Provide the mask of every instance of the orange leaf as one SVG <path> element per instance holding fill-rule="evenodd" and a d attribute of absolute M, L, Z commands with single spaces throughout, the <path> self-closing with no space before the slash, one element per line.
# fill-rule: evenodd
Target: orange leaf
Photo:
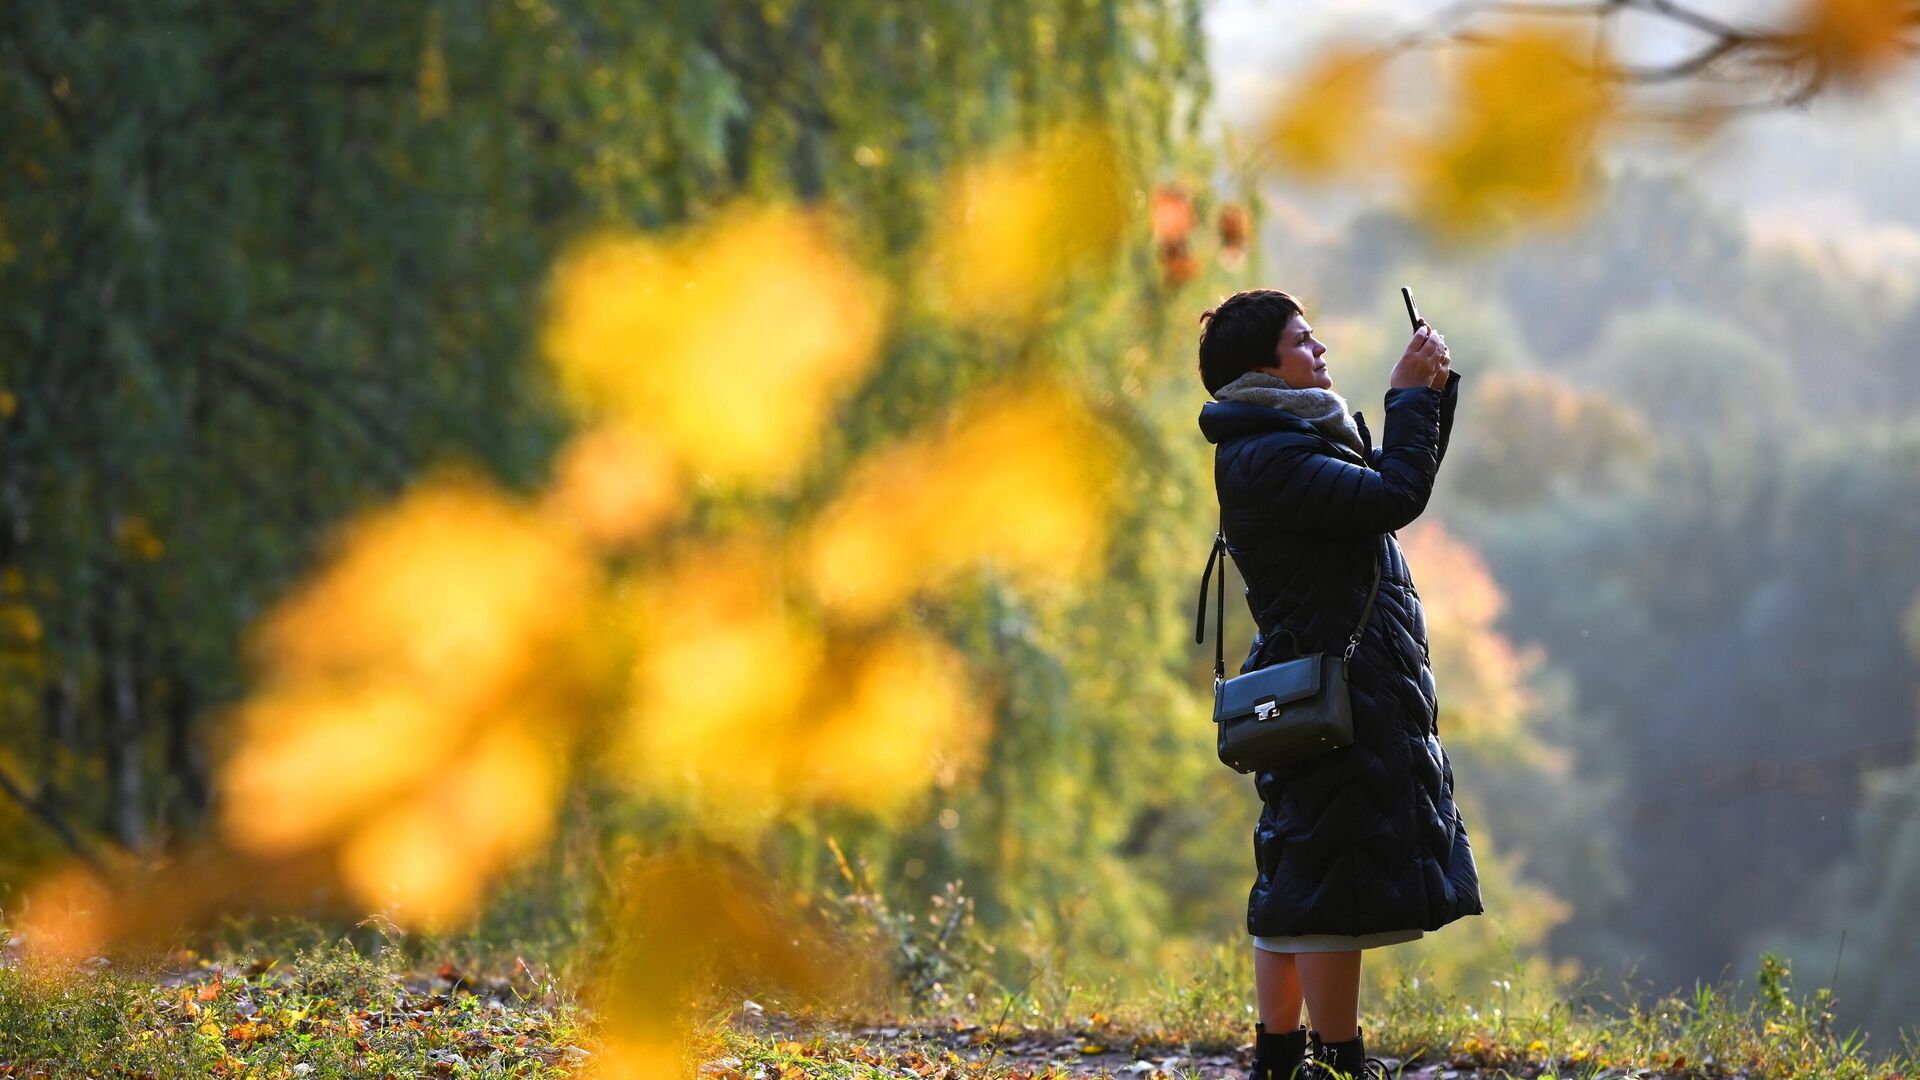
<path fill-rule="evenodd" d="M 1570 32 L 1531 28 L 1514 30 L 1470 55 L 1461 70 L 1453 120 L 1412 147 L 1416 193 L 1425 218 L 1441 231 L 1464 236 L 1523 216 L 1570 211 L 1586 192 L 1592 144 L 1617 103 L 1612 88 L 1588 73 L 1587 43 Z"/>
<path fill-rule="evenodd" d="M 1911 5 L 1890 0 L 1807 0 L 1800 13 L 1800 24 L 1795 36 L 1801 41 L 1812 59 L 1824 70 L 1845 81 L 1858 83 L 1883 73 L 1910 55 L 1916 16 Z"/>
<path fill-rule="evenodd" d="M 1364 159 L 1371 142 L 1366 136 L 1379 117 L 1381 56 L 1372 50 L 1337 46 L 1328 48 L 1288 96 L 1277 104 L 1267 124 L 1267 138 L 1278 166 L 1306 176 L 1323 177 L 1346 170 Z"/>

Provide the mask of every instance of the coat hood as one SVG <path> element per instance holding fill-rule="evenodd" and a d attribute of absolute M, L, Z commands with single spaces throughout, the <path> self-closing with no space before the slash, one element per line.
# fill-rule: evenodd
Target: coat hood
<path fill-rule="evenodd" d="M 1198 423 L 1204 436 L 1210 443 L 1219 444 L 1250 435 L 1278 431 L 1312 437 L 1364 461 L 1371 456 L 1371 438 L 1362 413 L 1356 410 L 1352 415 L 1366 450 L 1364 455 L 1357 453 L 1343 442 L 1333 439 L 1307 419 L 1267 405 L 1234 401 L 1209 401 L 1202 405 Z"/>
<path fill-rule="evenodd" d="M 1219 444 L 1234 438 L 1266 431 L 1280 430 L 1295 431 L 1305 434 L 1318 434 L 1313 425 L 1304 418 L 1264 405 L 1247 402 L 1225 401 L 1208 401 L 1201 407 L 1199 425 L 1204 436 L 1210 443 Z"/>

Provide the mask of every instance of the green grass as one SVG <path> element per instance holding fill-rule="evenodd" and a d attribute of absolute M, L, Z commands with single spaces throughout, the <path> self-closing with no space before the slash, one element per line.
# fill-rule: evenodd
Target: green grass
<path fill-rule="evenodd" d="M 478 983 L 449 968 L 435 976 L 406 976 L 395 949 L 368 957 L 342 942 L 302 950 L 283 961 L 268 956 L 213 965 L 179 954 L 167 965 L 58 974 L 18 967 L 0 968 L 0 1076 L 283 1077 L 309 1080 L 371 1076 L 553 1077 L 566 1075 L 585 1036 L 573 1006 L 525 977 Z"/>
<path fill-rule="evenodd" d="M 65 1076 L 329 1078 L 340 1077 L 558 1077 L 590 1061 L 597 1042 L 590 1014 L 576 1003 L 575 975 L 539 976 L 508 952 L 466 938 L 421 938 L 367 923 L 338 938 L 308 923 L 248 925 L 200 944 L 218 963 L 184 953 L 141 968 L 114 964 L 62 978 L 0 965 L 0 1076 Z M 966 900 L 949 889 L 928 919 L 894 912 L 872 897 L 842 911 L 844 925 L 893 960 L 892 999 L 849 1012 L 820 1010 L 741 986 L 705 995 L 688 1041 L 689 1060 L 722 1080 L 889 1076 L 1019 1078 L 1046 1076 L 1048 1061 L 1071 1062 L 1082 1076 L 1121 1068 L 1135 1058 L 1185 1059 L 1157 1076 L 1193 1077 L 1192 1059 L 1213 1057 L 1205 1075 L 1219 1076 L 1252 1032 L 1252 967 L 1249 949 L 1224 942 L 1194 971 L 1164 973 L 1141 990 L 1081 985 L 1068 957 L 1032 957 L 1033 976 L 1010 988 L 988 974 L 989 943 L 977 939 Z M 1500 977 L 1473 996 L 1442 992 L 1411 974 L 1367 998 L 1361 1019 L 1374 1053 L 1462 1070 L 1461 1076 L 1541 1076 L 1589 1080 L 1643 1069 L 1653 1076 L 1863 1080 L 1920 1077 L 1915 1045 L 1868 1054 L 1857 1034 L 1836 1030 L 1828 991 L 1799 992 L 1784 964 L 1768 955 L 1751 987 L 1715 985 L 1664 996 L 1558 991 Z M 755 1033 L 735 1029 L 745 997 L 764 1003 L 770 1022 Z M 850 1031 L 866 1024 L 898 1029 L 884 1036 Z"/>
<path fill-rule="evenodd" d="M 1662 1077 L 1888 1080 L 1917 1076 L 1914 1048 L 1876 1056 L 1865 1053 L 1857 1036 L 1834 1032 L 1825 990 L 1798 999 L 1783 984 L 1784 968 L 1765 960 L 1759 995 L 1748 1004 L 1736 1004 L 1726 989 L 1702 986 L 1689 993 L 1639 999 L 1606 997 L 1577 1006 L 1563 1000 L 1535 1000 L 1517 987 L 1491 987 L 1487 998 L 1473 1002 L 1415 987 L 1410 979 L 1362 1015 L 1371 1051 L 1417 1064 L 1444 1066 L 1466 1076 L 1593 1080 L 1631 1075 Z M 1046 1015 L 1026 993 L 933 1016 L 888 1018 L 910 1028 L 898 1038 L 881 1040 L 834 1030 L 832 1019 L 776 1034 L 744 1035 L 717 1021 L 704 1028 L 697 1056 L 726 1066 L 712 1071 L 724 1080 L 752 1077 L 1030 1077 L 1049 1076 L 1045 1063 L 1005 1061 L 982 1067 L 996 1043 L 1051 1043 L 1051 1060 L 1094 1066 L 1118 1076 L 1126 1058 L 1185 1060 L 1229 1055 L 1250 1039 L 1251 1017 L 1237 999 L 1251 987 L 1202 978 L 1177 990 L 1075 1015 Z M 1203 1074 L 1188 1063 L 1142 1074 L 1188 1080 Z M 1119 1061 L 1081 1056 L 1101 1050 L 1121 1052 Z M 1215 1077 L 1234 1068 L 1214 1063 L 1203 1075 Z"/>
<path fill-rule="evenodd" d="M 1492 979 L 1474 996 L 1445 992 L 1409 973 L 1363 1001 L 1362 1025 L 1372 1052 L 1415 1062 L 1510 1075 L 1590 1078 L 1640 1069 L 1664 1076 L 1858 1080 L 1920 1079 L 1920 1048 L 1913 1033 L 1879 1033 L 1872 1053 L 1859 1033 L 1837 1030 L 1830 990 L 1797 991 L 1785 962 L 1770 953 L 1760 958 L 1753 985 L 1698 985 L 1689 992 L 1653 995 L 1626 988 L 1611 994 L 1584 983 L 1570 988 L 1530 986 L 1516 973 Z M 850 875 L 858 903 L 841 906 L 862 916 L 852 926 L 894 953 L 899 1016 L 949 1026 L 977 1027 L 989 1039 L 1047 1033 L 1063 1044 L 1123 1046 L 1144 1057 L 1220 1055 L 1251 1041 L 1253 1022 L 1252 952 L 1240 943 L 1219 945 L 1195 971 L 1162 974 L 1144 992 L 1080 985 L 1059 958 L 1031 958 L 1034 976 L 1016 990 L 982 977 L 980 959 L 993 949 L 976 940 L 968 903 L 948 890 L 935 911 L 967 913 L 955 927 L 946 920 L 902 917 Z"/>
<path fill-rule="evenodd" d="M 1868 1053 L 1858 1033 L 1835 1030 L 1831 992 L 1796 993 L 1787 967 L 1772 954 L 1764 956 L 1751 994 L 1736 986 L 1697 985 L 1691 992 L 1662 995 L 1596 993 L 1585 986 L 1567 994 L 1525 987 L 1509 979 L 1494 979 L 1481 996 L 1440 993 L 1411 974 L 1365 1004 L 1361 1020 L 1371 1052 L 1419 1063 L 1497 1075 L 1590 1079 L 1640 1069 L 1658 1076 L 1879 1080 L 1920 1076 L 1920 1049 L 1907 1034 L 1898 1049 Z M 1252 963 L 1244 948 L 1220 946 L 1200 971 L 1162 978 L 1149 993 L 1126 1000 L 1107 1000 L 1099 990 L 1050 988 L 982 997 L 917 1016 L 932 1026 L 980 1026 L 986 1038 L 1019 1038 L 1046 1031 L 1063 1046 L 1094 1044 L 1127 1047 L 1136 1057 L 1203 1056 L 1229 1053 L 1252 1039 Z M 1066 1014 L 1044 1008 L 1042 1000 L 1082 999 L 1084 1012 Z"/>
<path fill-rule="evenodd" d="M 0 967 L 0 1076 L 298 1077 L 308 1080 L 361 1076 L 557 1077 L 570 1074 L 596 1046 L 589 1022 L 562 992 L 526 980 L 407 975 L 398 949 L 367 957 L 344 943 L 302 949 L 286 959 L 214 964 L 188 961 L 140 971 L 108 968 L 63 979 Z M 1469 1001 L 1405 981 L 1369 1007 L 1363 1019 L 1375 1052 L 1499 1076 L 1541 1075 L 1586 1080 L 1643 1068 L 1661 1076 L 1890 1079 L 1915 1074 L 1912 1052 L 1872 1059 L 1852 1037 L 1834 1031 L 1826 992 L 1796 996 L 1784 968 L 1768 959 L 1754 1000 L 1739 1005 L 1723 987 L 1645 1000 L 1605 999 L 1578 1005 L 1496 985 L 1483 1000 Z M 948 1008 L 857 1018 L 792 1009 L 775 1030 L 752 1035 L 732 1029 L 734 1007 L 713 1007 L 689 1040 L 690 1053 L 719 1077 L 858 1077 L 896 1075 L 1004 1078 L 1047 1075 L 1044 1066 L 994 1052 L 1012 1042 L 1050 1046 L 1055 1059 L 1087 1066 L 1139 1058 L 1230 1056 L 1247 1038 L 1251 971 L 1224 946 L 1208 966 L 1140 997 L 1072 1014 L 1047 1014 L 1030 988 L 953 1003 Z M 847 1031 L 855 1019 L 903 1028 L 886 1039 Z M 1192 1066 L 1174 1066 L 1161 1076 L 1195 1077 Z"/>

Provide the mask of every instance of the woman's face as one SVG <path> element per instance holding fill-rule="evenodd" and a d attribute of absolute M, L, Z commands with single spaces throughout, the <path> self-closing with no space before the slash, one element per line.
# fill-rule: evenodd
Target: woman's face
<path fill-rule="evenodd" d="M 1322 356 L 1327 350 L 1325 345 L 1318 340 L 1302 315 L 1295 313 L 1282 332 L 1275 351 L 1275 365 L 1258 369 L 1279 378 L 1291 387 L 1301 389 L 1315 387 L 1331 389 L 1332 379 Z"/>

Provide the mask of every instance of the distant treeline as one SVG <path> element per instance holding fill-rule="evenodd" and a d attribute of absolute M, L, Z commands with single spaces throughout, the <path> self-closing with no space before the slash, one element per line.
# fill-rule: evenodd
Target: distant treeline
<path fill-rule="evenodd" d="M 1320 288 L 1325 307 L 1384 323 L 1397 282 L 1421 284 L 1423 312 L 1448 329 L 1464 379 L 1460 425 L 1431 509 L 1483 554 L 1505 597 L 1499 629 L 1546 652 L 1541 684 L 1562 680 L 1565 694 L 1534 717 L 1538 730 L 1576 754 L 1570 777 L 1550 785 L 1467 765 L 1462 788 L 1502 777 L 1485 805 L 1497 838 L 1521 849 L 1529 877 L 1574 905 L 1548 944 L 1601 972 L 1629 970 L 1662 989 L 1728 976 L 1749 981 L 1762 948 L 1786 949 L 1807 986 L 1838 972 L 1839 1014 L 1886 1041 L 1920 1014 L 1911 922 L 1920 885 L 1920 713 L 1920 364 L 1920 297 L 1893 279 L 1836 276 L 1793 248 L 1758 244 L 1740 218 L 1682 179 L 1623 170 L 1579 227 L 1475 257 L 1430 251 L 1392 214 L 1365 214 L 1331 244 L 1298 246 L 1307 288 Z"/>

